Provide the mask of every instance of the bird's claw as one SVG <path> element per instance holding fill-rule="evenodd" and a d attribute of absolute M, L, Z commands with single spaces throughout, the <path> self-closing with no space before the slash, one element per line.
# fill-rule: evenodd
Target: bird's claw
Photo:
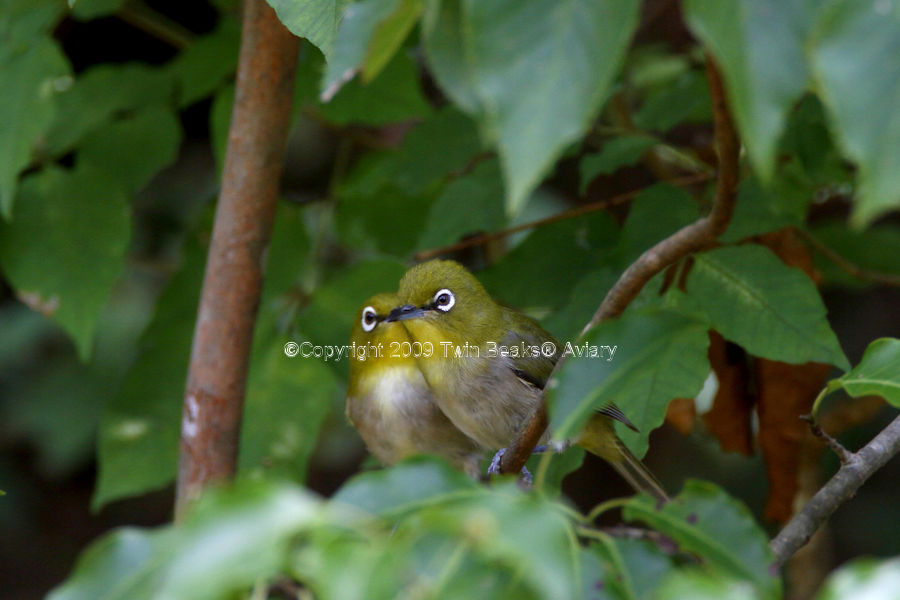
<path fill-rule="evenodd" d="M 492 459 L 487 471 L 489 475 L 497 475 L 501 474 L 500 465 L 502 458 L 506 451 L 506 448 L 502 448 L 497 451 Z M 527 467 L 523 466 L 520 472 L 520 477 L 523 482 L 529 486 L 532 484 L 532 476 Z"/>

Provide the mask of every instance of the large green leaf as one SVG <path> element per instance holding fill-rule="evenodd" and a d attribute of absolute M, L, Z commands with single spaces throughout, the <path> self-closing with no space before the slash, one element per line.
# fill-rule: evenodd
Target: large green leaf
<path fill-rule="evenodd" d="M 48 600 L 84 600 L 109 599 L 122 596 L 114 593 L 115 589 L 134 576 L 140 573 L 160 549 L 166 546 L 172 535 L 165 531 L 150 532 L 132 528 L 122 528 L 105 535 L 84 550 L 67 580 L 48 595 Z"/>
<path fill-rule="evenodd" d="M 0 5 L 0 39 L 4 40 L 0 48 L 0 64 L 8 58 L 24 51 L 35 43 L 36 38 L 41 38 L 40 33 L 50 33 L 64 13 L 65 4 L 57 0 L 1 0 Z"/>
<path fill-rule="evenodd" d="M 167 66 L 167 71 L 173 76 L 178 87 L 179 97 L 179 106 L 183 108 L 189 106 L 213 93 L 223 82 L 235 72 L 240 38 L 240 26 L 234 19 L 224 18 L 216 30 L 195 41 Z"/>
<path fill-rule="evenodd" d="M 873 0 L 837 0 L 826 5 L 814 30 L 811 41 L 810 54 L 818 89 L 835 127 L 836 136 L 847 154 L 859 167 L 859 184 L 852 221 L 855 225 L 862 226 L 887 211 L 900 206 L 900 116 L 896 110 L 900 94 L 900 5 Z"/>
<path fill-rule="evenodd" d="M 598 352 L 598 357 L 571 355 L 548 385 L 547 398 L 550 415 L 550 428 L 558 439 L 573 438 L 590 415 L 607 404 L 615 403 L 639 429 L 639 433 L 623 428 L 618 432 L 621 438 L 638 457 L 646 452 L 649 433 L 662 423 L 669 400 L 678 397 L 692 397 L 699 392 L 709 372 L 707 323 L 671 310 L 646 306 L 591 329 L 580 343 L 571 342 L 573 351 L 608 346 L 617 347 L 610 360 L 610 351 Z M 564 345 L 560 351 L 569 350 Z"/>
<path fill-rule="evenodd" d="M 654 598 L 660 600 L 682 600 L 688 598 L 692 600 L 717 600 L 725 598 L 732 600 L 761 600 L 768 597 L 759 592 L 751 583 L 734 578 L 725 576 L 720 573 L 688 568 L 676 571 L 665 579 Z"/>
<path fill-rule="evenodd" d="M 339 192 L 340 196 L 368 196 L 388 186 L 399 188 L 404 194 L 414 196 L 436 187 L 450 174 L 464 170 L 467 166 L 482 149 L 475 126 L 471 119 L 451 108 L 445 108 L 430 115 L 409 131 L 398 150 L 364 156 L 355 166 L 341 186 Z"/>
<path fill-rule="evenodd" d="M 101 539 L 88 549 L 68 581 L 50 596 L 54 600 L 104 599 L 109 600 L 168 598 L 212 600 L 233 597 L 238 592 L 244 592 L 258 582 L 284 571 L 288 563 L 290 542 L 299 534 L 313 528 L 323 521 L 321 503 L 304 490 L 290 485 L 246 482 L 234 488 L 212 492 L 202 498 L 178 527 L 168 526 L 149 531 L 121 530 Z"/>
<path fill-rule="evenodd" d="M 502 182 L 498 162 L 492 159 L 477 165 L 471 172 L 449 183 L 431 205 L 417 248 L 432 248 L 455 242 L 466 235 L 497 230 L 503 227 L 506 221 L 502 203 Z"/>
<path fill-rule="evenodd" d="M 843 220 L 817 222 L 809 228 L 809 233 L 820 242 L 854 265 L 875 272 L 900 275 L 900 229 L 894 223 L 875 224 L 863 232 L 851 230 Z M 858 288 L 876 283 L 866 279 L 852 276 L 820 253 L 816 252 L 814 256 L 816 269 L 823 274 L 826 284 L 836 284 Z"/>
<path fill-rule="evenodd" d="M 480 117 L 485 134 L 498 146 L 507 186 L 507 205 L 509 213 L 516 213 L 567 145 L 581 136 L 607 96 L 637 21 L 639 3 L 633 0 L 613 0 L 601 3 L 584 0 L 562 0 L 555 2 L 536 0 L 506 0 L 490 2 L 464 0 L 461 9 L 432 7 L 426 18 L 426 44 L 437 79 L 462 108 Z M 458 49 L 443 49 L 440 45 L 459 40 L 463 43 Z"/>
<path fill-rule="evenodd" d="M 327 64 L 322 84 L 323 98 L 326 102 L 347 82 L 354 77 L 357 72 L 362 71 L 364 83 L 374 79 L 398 49 L 417 20 L 422 8 L 420 0 L 364 0 L 350 5 L 345 9 L 337 30 L 333 54 Z"/>
<path fill-rule="evenodd" d="M 305 38 L 317 47 L 327 58 L 331 58 L 332 50 L 335 36 L 344 7 L 348 4 L 348 0 L 267 0 L 287 29 L 299 37 Z"/>
<path fill-rule="evenodd" d="M 656 184 L 642 191 L 633 201 L 626 221 L 622 229 L 619 245 L 620 256 L 619 263 L 624 269 L 640 256 L 645 251 L 687 225 L 697 220 L 699 216 L 696 200 L 684 190 L 667 184 Z"/>
<path fill-rule="evenodd" d="M 321 112 L 328 121 L 341 125 L 352 123 L 362 123 L 370 125 L 383 125 L 397 122 L 425 118 L 431 110 L 420 89 L 418 68 L 414 60 L 404 52 L 399 52 L 384 68 L 379 77 L 367 84 L 355 80 L 342 87 L 339 93 L 327 103 L 320 107 Z"/>
<path fill-rule="evenodd" d="M 25 303 L 57 321 L 71 336 L 82 359 L 89 358 L 97 318 L 122 270 L 130 236 L 130 213 L 125 199 L 113 181 L 100 171 L 83 167 L 70 171 L 51 167 L 25 180 L 20 194 L 21 200 L 12 223 L 0 223 L 0 266 L 19 296 Z"/>
<path fill-rule="evenodd" d="M 658 142 L 654 137 L 643 134 L 629 134 L 614 138 L 604 143 L 600 152 L 584 156 L 579 163 L 580 179 L 580 190 L 583 195 L 591 181 L 599 175 L 607 175 L 613 173 L 622 167 L 634 165 Z"/>
<path fill-rule="evenodd" d="M 793 191 L 777 184 L 765 189 L 754 177 L 741 181 L 738 192 L 737 204 L 731 221 L 726 231 L 720 238 L 722 242 L 731 243 L 753 236 L 791 226 L 800 226 L 804 218 L 807 205 L 811 199 L 809 192 L 805 190 L 799 193 L 790 193 Z"/>
<path fill-rule="evenodd" d="M 777 141 L 783 130 L 788 113 L 807 87 L 809 71 L 804 54 L 805 41 L 820 0 L 688 0 L 685 5 L 686 18 L 691 28 L 711 50 L 723 72 L 730 102 L 750 157 L 763 180 L 769 180 L 773 174 Z"/>
<path fill-rule="evenodd" d="M 728 339 L 740 345 L 753 355 L 795 364 L 811 361 L 826 362 L 847 369 L 849 364 L 826 318 L 826 309 L 815 286 L 809 277 L 800 270 L 786 266 L 768 249 L 756 244 L 736 247 L 724 247 L 697 255 L 686 284 L 687 290 L 692 299 L 707 312 L 714 328 Z"/>
<path fill-rule="evenodd" d="M 673 560 L 656 545 L 648 540 L 610 538 L 601 543 L 592 545 L 589 550 L 605 567 L 605 572 L 601 574 L 600 587 L 607 589 L 622 600 L 636 600 L 654 597 L 653 593 L 663 578 L 674 570 Z"/>
<path fill-rule="evenodd" d="M 477 274 L 479 278 L 495 298 L 518 308 L 547 308 L 561 305 L 567 298 L 574 286 L 584 274 L 599 267 L 610 254 L 618 236 L 617 225 L 607 213 L 597 212 L 578 219 L 569 219 L 537 228 L 498 262 Z"/>
<path fill-rule="evenodd" d="M 152 105 L 127 118 L 116 121 L 94 130 L 84 137 L 78 153 L 78 163 L 106 171 L 112 177 L 118 180 L 124 189 L 130 193 L 140 190 L 159 170 L 173 162 L 177 156 L 181 138 L 181 128 L 177 118 L 170 110 Z"/>
<path fill-rule="evenodd" d="M 391 468 L 362 473 L 349 480 L 332 498 L 335 503 L 351 506 L 372 514 L 397 516 L 408 513 L 427 504 L 453 501 L 477 493 L 479 488 L 469 477 L 435 458 L 416 457 L 402 462 Z"/>
<path fill-rule="evenodd" d="M 56 44 L 48 38 L 41 39 L 20 53 L 0 58 L 0 115 L 4 115 L 0 123 L 0 215 L 8 220 L 12 217 L 14 200 L 19 172 L 30 163 L 35 146 L 52 121 L 55 109 L 54 99 L 59 83 L 69 72 L 68 62 Z"/>
<path fill-rule="evenodd" d="M 900 407 L 900 340 L 893 338 L 881 338 L 869 344 L 859 364 L 841 377 L 830 381 L 827 385 L 829 392 L 841 388 L 854 397 L 870 395 L 877 395 L 882 397 L 894 406 Z"/>
<path fill-rule="evenodd" d="M 105 404 L 98 439 L 98 479 L 91 504 L 95 509 L 115 499 L 139 494 L 165 486 L 173 480 L 176 471 L 181 410 L 191 345 L 206 256 L 206 238 L 210 233 L 205 229 L 189 236 L 184 248 L 182 265 L 158 301 L 155 315 L 139 342 L 140 350 L 136 360 L 126 375 L 117 394 Z"/>
<path fill-rule="evenodd" d="M 68 152 L 88 133 L 96 129 L 119 113 L 125 113 L 150 105 L 163 105 L 171 102 L 174 88 L 174 79 L 168 70 L 149 67 L 143 63 L 103 64 L 95 66 L 79 74 L 72 86 L 58 94 L 56 115 L 47 134 L 47 153 L 58 155 Z"/>
<path fill-rule="evenodd" d="M 769 548 L 766 534 L 756 523 L 747 508 L 713 484 L 690 479 L 677 497 L 662 505 L 644 493 L 628 501 L 623 510 L 623 517 L 629 521 L 641 521 L 672 538 L 682 550 L 696 554 L 706 563 L 730 577 L 751 582 L 764 598 L 779 598 L 781 593 L 780 581 L 774 574 L 775 559 Z"/>

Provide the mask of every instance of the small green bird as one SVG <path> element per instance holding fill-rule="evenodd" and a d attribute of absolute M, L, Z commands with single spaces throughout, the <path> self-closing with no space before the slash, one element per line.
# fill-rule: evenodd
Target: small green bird
<path fill-rule="evenodd" d="M 525 315 L 496 303 L 473 275 L 455 261 L 433 260 L 412 267 L 401 279 L 398 292 L 399 302 L 384 320 L 389 323 L 402 322 L 412 339 L 423 344 L 430 343 L 437 350 L 431 357 L 418 357 L 418 363 L 439 407 L 458 429 L 486 448 L 503 449 L 513 441 L 540 401 L 543 388 L 559 356 L 558 350 L 548 356 L 541 351 L 546 342 L 560 348 L 553 336 Z M 635 428 L 615 406 L 609 406 L 599 411 L 589 420 L 577 444 L 608 462 L 638 491 L 645 491 L 662 500 L 668 498 L 657 479 L 624 445 L 614 432 L 613 419 Z M 515 353 L 502 354 L 502 348 L 516 349 Z"/>
<path fill-rule="evenodd" d="M 400 323 L 387 321 L 388 312 L 399 302 L 394 294 L 378 294 L 369 299 L 357 314 L 351 335 L 352 348 L 357 350 L 351 358 L 349 382 L 346 398 L 346 415 L 363 439 L 369 450 L 382 464 L 389 466 L 411 455 L 430 454 L 442 457 L 454 466 L 476 479 L 479 475 L 479 464 L 483 451 L 477 443 L 458 430 L 437 406 L 414 357 L 415 353 L 422 353 L 420 346 L 412 343 L 407 332 Z"/>

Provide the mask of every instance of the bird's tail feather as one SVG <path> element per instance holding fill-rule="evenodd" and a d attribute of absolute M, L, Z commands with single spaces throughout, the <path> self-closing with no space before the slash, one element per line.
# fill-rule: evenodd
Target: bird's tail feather
<path fill-rule="evenodd" d="M 622 459 L 610 463 L 616 470 L 636 491 L 647 493 L 659 501 L 666 502 L 669 498 L 659 481 L 647 467 L 638 459 L 630 451 L 620 440 L 616 440 L 617 449 Z"/>

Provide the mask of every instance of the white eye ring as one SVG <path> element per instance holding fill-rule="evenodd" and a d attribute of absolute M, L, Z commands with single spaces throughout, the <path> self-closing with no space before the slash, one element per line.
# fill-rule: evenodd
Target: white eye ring
<path fill-rule="evenodd" d="M 373 330 L 377 324 L 377 314 L 375 310 L 372 306 L 368 306 L 363 309 L 362 313 L 361 324 L 364 331 L 369 332 Z"/>
<path fill-rule="evenodd" d="M 433 298 L 433 303 L 436 308 L 441 311 L 446 312 L 450 311 L 455 304 L 455 295 L 448 289 L 445 288 L 438 291 Z"/>

